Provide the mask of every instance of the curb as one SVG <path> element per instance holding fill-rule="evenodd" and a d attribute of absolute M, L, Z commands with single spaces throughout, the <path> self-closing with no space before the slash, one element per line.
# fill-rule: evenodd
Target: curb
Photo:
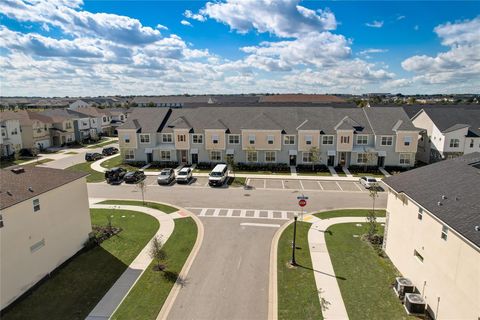
<path fill-rule="evenodd" d="M 197 238 L 193 248 L 184 264 L 180 273 L 179 272 L 179 277 L 186 277 L 197 255 L 203 241 L 204 233 L 204 228 L 202 223 L 198 217 L 189 211 L 182 208 L 185 212 L 188 212 L 190 217 L 194 220 L 197 226 Z M 159 313 L 156 318 L 158 320 L 167 318 L 170 311 L 182 287 L 177 281 L 172 288 Z"/>

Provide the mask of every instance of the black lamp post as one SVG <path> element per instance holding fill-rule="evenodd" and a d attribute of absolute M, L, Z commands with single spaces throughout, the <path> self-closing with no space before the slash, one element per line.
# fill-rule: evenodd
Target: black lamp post
<path fill-rule="evenodd" d="M 295 214 L 294 219 L 294 229 L 293 238 L 292 253 L 292 257 L 291 264 L 292 266 L 296 266 L 297 265 L 295 257 L 296 241 L 296 228 L 297 218 L 298 218 L 297 214 Z"/>

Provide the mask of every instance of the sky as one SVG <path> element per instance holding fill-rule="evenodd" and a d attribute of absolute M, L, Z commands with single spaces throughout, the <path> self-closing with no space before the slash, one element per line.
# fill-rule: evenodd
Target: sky
<path fill-rule="evenodd" d="M 1 0 L 0 8 L 0 96 L 71 96 L 258 93 L 344 93 L 358 94 L 374 92 L 413 94 L 456 93 L 480 93 L 480 1 L 316 1 L 282 0 L 166 1 L 154 0 L 147 1 L 17 0 Z"/>

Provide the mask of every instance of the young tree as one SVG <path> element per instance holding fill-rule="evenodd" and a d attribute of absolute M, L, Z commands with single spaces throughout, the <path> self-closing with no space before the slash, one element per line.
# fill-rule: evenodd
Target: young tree
<path fill-rule="evenodd" d="M 372 211 L 369 211 L 368 215 L 367 216 L 367 222 L 369 226 L 367 235 L 369 240 L 370 240 L 374 237 L 378 230 L 376 220 L 375 205 L 376 199 L 378 196 L 378 187 L 379 186 L 375 185 L 369 188 L 369 195 L 372 199 Z"/>
<path fill-rule="evenodd" d="M 234 170 L 235 164 L 233 154 L 232 156 L 228 156 L 228 154 L 226 158 L 227 165 L 233 177 L 234 180 L 235 178 L 235 174 Z"/>
<path fill-rule="evenodd" d="M 167 255 L 164 249 L 163 248 L 163 243 L 161 237 L 157 236 L 153 239 L 152 244 L 150 250 L 150 257 L 156 261 L 156 267 L 157 271 L 164 270 L 166 266 L 165 264 L 167 259 Z"/>
<path fill-rule="evenodd" d="M 137 187 L 140 191 L 141 193 L 143 206 L 145 206 L 145 195 L 147 191 L 147 186 L 145 179 L 137 183 Z"/>
<path fill-rule="evenodd" d="M 320 155 L 320 153 L 319 148 L 314 146 L 309 149 L 310 154 L 311 153 L 312 170 L 313 172 L 315 168 L 315 164 L 319 162 L 321 160 Z"/>

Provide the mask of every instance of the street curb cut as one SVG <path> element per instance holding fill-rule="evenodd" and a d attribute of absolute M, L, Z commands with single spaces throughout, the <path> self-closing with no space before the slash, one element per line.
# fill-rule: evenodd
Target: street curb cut
<path fill-rule="evenodd" d="M 180 209 L 188 212 L 190 217 L 194 220 L 197 226 L 197 238 L 193 248 L 184 264 L 178 278 L 186 278 L 187 275 L 197 255 L 203 241 L 204 235 L 204 228 L 202 223 L 200 219 L 195 215 L 189 211 L 183 208 Z M 162 320 L 167 318 L 170 311 L 182 286 L 176 281 L 156 318 L 158 320 Z"/>

